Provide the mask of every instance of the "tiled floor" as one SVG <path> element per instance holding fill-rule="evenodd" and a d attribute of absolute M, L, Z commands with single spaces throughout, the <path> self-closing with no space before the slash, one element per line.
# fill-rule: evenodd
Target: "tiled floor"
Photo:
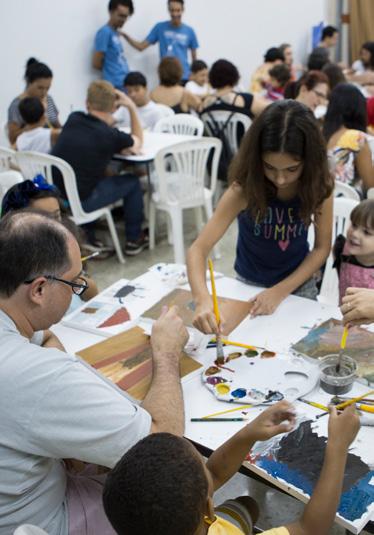
<path fill-rule="evenodd" d="M 262 530 L 294 521 L 301 513 L 304 505 L 292 498 L 268 488 L 262 484 L 250 479 L 246 476 L 238 474 L 215 494 L 215 504 L 221 503 L 226 499 L 242 495 L 252 495 L 260 505 L 261 514 L 258 525 Z M 159 237 L 154 251 L 145 251 L 135 258 L 128 258 L 126 264 L 122 266 L 117 261 L 116 256 L 104 261 L 91 261 L 89 267 L 90 273 L 96 280 L 101 290 L 121 277 L 131 279 L 146 271 L 148 267 L 158 262 L 173 262 L 173 248 L 167 244 L 166 235 L 166 226 L 159 217 Z M 215 269 L 229 276 L 234 276 L 233 264 L 237 231 L 235 222 L 230 228 L 219 244 L 221 258 L 215 261 Z M 185 219 L 185 245 L 191 244 L 197 234 L 191 212 L 187 213 Z M 331 535 L 344 535 L 346 530 L 336 525 L 331 531 Z M 368 532 L 362 531 L 363 535 Z"/>

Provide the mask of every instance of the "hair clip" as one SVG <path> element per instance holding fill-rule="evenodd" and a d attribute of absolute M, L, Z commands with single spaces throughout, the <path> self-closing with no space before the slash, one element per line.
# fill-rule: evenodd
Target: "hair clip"
<path fill-rule="evenodd" d="M 45 178 L 42 174 L 38 174 L 33 178 L 32 182 L 36 189 L 41 190 L 46 190 L 57 191 L 57 189 L 55 186 L 48 183 Z"/>

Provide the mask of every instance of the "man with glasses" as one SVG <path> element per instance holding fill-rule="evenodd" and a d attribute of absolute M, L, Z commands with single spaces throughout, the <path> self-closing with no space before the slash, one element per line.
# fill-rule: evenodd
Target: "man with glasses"
<path fill-rule="evenodd" d="M 101 502 L 103 476 L 88 477 L 83 475 L 73 477 L 66 469 L 62 459 L 74 459 L 112 468 L 125 452 L 140 439 L 152 432 L 170 432 L 182 436 L 184 428 L 183 404 L 179 375 L 179 361 L 182 349 L 187 340 L 187 332 L 175 309 L 165 310 L 154 326 L 151 339 L 153 354 L 153 377 L 150 389 L 141 406 L 134 404 L 123 392 L 104 381 L 97 373 L 74 356 L 65 352 L 55 336 L 42 334 L 52 325 L 60 321 L 70 303 L 73 291 L 81 296 L 88 284 L 83 277 L 79 246 L 72 234 L 60 223 L 40 214 L 25 211 L 10 213 L 0 220 L 0 338 L 1 342 L 0 373 L 0 534 L 12 533 L 19 524 L 29 523 L 41 527 L 50 535 L 110 535 L 115 534 L 105 517 Z"/>
<path fill-rule="evenodd" d="M 92 63 L 94 68 L 102 71 L 103 79 L 111 82 L 114 87 L 123 90 L 123 81 L 129 71 L 128 63 L 125 57 L 123 47 L 121 42 L 119 29 L 124 25 L 127 20 L 134 12 L 133 0 L 110 0 L 108 7 L 109 13 L 109 21 L 96 33 L 93 58 Z"/>

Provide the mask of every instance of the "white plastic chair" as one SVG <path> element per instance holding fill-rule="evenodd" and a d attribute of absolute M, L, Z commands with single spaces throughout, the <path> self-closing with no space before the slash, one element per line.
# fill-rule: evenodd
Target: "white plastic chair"
<path fill-rule="evenodd" d="M 198 226 L 201 227 L 201 208 L 205 209 L 207 220 L 213 215 L 213 205 L 212 200 L 216 188 L 219 157 L 222 149 L 222 144 L 220 140 L 213 138 L 201 138 L 192 141 L 175 144 L 158 152 L 155 159 L 155 167 L 158 177 L 158 191 L 153 193 L 150 204 L 149 218 L 150 240 L 150 249 L 154 249 L 155 243 L 155 229 L 156 209 L 166 211 L 171 220 L 175 262 L 184 264 L 185 260 L 183 229 L 183 209 L 194 208 Z M 209 156 L 213 151 L 210 187 L 205 187 L 205 172 Z M 169 163 L 172 157 L 173 163 L 171 169 Z M 217 248 L 214 253 L 217 257 Z"/>
<path fill-rule="evenodd" d="M 111 213 L 111 205 L 91 212 L 86 212 L 83 208 L 79 197 L 74 170 L 68 163 L 61 159 L 53 156 L 35 152 L 16 152 L 16 158 L 17 162 L 20 167 L 25 178 L 33 179 L 39 173 L 43 175 L 49 183 L 53 183 L 53 177 L 52 172 L 53 168 L 57 168 L 61 173 L 74 222 L 78 225 L 90 223 L 102 217 L 106 218 L 109 229 L 119 262 L 123 264 L 125 261 L 120 244 L 118 236 Z"/>
<path fill-rule="evenodd" d="M 174 110 L 165 104 L 157 103 L 156 102 L 158 110 L 162 112 L 163 117 L 167 117 L 174 116 L 175 114 Z"/>
<path fill-rule="evenodd" d="M 199 137 L 203 136 L 204 124 L 200 119 L 189 114 L 176 114 L 172 116 L 166 117 L 159 120 L 156 124 L 153 129 L 154 132 L 165 133 L 172 133 L 182 135 L 193 135 Z"/>
<path fill-rule="evenodd" d="M 334 260 L 332 250 L 327 259 L 320 292 L 318 299 L 321 303 L 331 304 L 336 306 L 339 301 L 339 284 L 337 271 L 333 266 Z M 350 214 L 360 201 L 338 197 L 334 197 L 334 212 L 332 234 L 332 244 L 334 244 L 336 237 L 340 234 L 346 237 L 348 228 L 350 224 Z"/>
<path fill-rule="evenodd" d="M 13 186 L 18 183 L 23 182 L 23 176 L 19 172 L 11 170 L 7 170 L 9 171 L 4 171 L 0 172 L 0 206 L 7 191 Z"/>
<path fill-rule="evenodd" d="M 38 527 L 28 524 L 24 524 L 15 530 L 13 535 L 49 535 L 44 530 Z"/>
<path fill-rule="evenodd" d="M 342 197 L 355 200 L 360 201 L 360 197 L 357 191 L 351 186 L 340 181 L 337 180 L 335 181 L 334 196 L 337 197 L 343 198 Z"/>
<path fill-rule="evenodd" d="M 215 126 L 211 118 L 212 117 L 220 129 L 223 129 L 231 150 L 234 155 L 238 150 L 241 139 L 240 134 L 246 132 L 252 123 L 251 119 L 246 115 L 236 111 L 232 116 L 232 112 L 223 110 L 216 110 L 208 112 L 202 112 L 201 117 L 207 132 L 209 136 L 214 136 Z"/>
<path fill-rule="evenodd" d="M 5 171 L 11 169 L 15 162 L 15 157 L 16 151 L 10 148 L 2 146 L 0 146 L 0 172 Z"/>

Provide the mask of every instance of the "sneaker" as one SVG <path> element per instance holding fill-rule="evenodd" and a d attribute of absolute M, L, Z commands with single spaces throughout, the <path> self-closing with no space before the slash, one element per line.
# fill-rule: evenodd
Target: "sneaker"
<path fill-rule="evenodd" d="M 138 254 L 144 250 L 145 249 L 149 247 L 149 240 L 148 236 L 144 233 L 142 233 L 141 237 L 136 241 L 127 241 L 126 243 L 125 250 L 125 254 L 130 256 L 134 256 Z"/>
<path fill-rule="evenodd" d="M 97 252 L 101 253 L 114 252 L 114 250 L 113 246 L 108 246 L 99 240 L 95 239 L 95 240 L 87 242 L 83 244 L 82 243 L 82 248 L 90 252 Z"/>

